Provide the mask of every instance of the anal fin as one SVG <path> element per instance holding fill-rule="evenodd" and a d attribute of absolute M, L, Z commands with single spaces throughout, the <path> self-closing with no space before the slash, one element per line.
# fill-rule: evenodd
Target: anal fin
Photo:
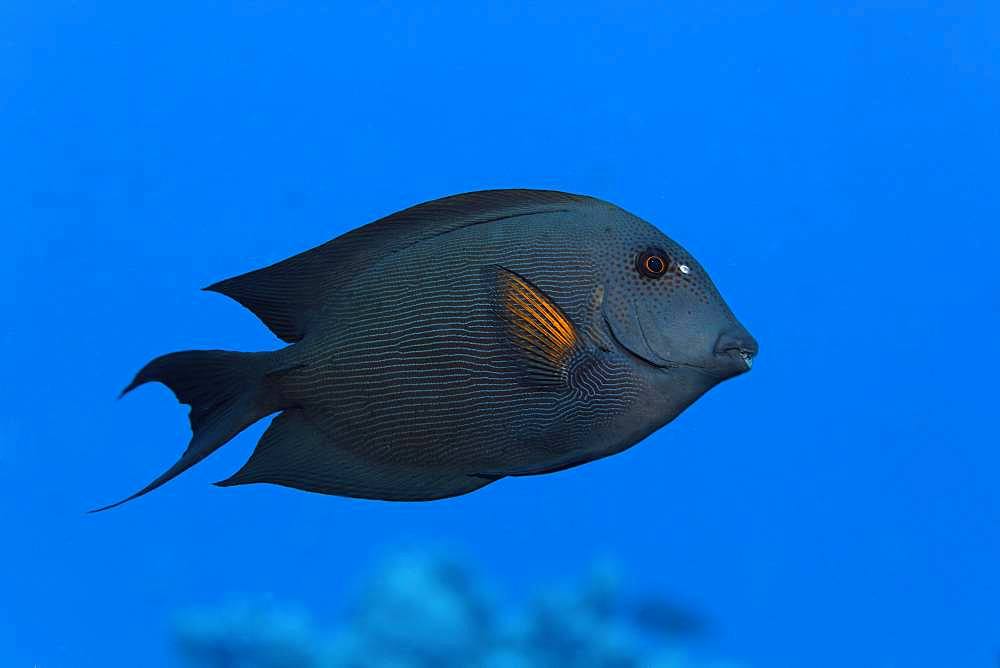
<path fill-rule="evenodd" d="M 262 436 L 252 456 L 240 470 L 229 478 L 216 484 L 220 487 L 254 483 L 271 483 L 317 493 L 359 498 L 401 501 L 417 501 L 439 499 L 464 494 L 480 488 L 496 480 L 477 476 L 404 467 L 370 461 L 331 442 L 308 418 L 301 409 L 289 409 L 277 416 Z"/>

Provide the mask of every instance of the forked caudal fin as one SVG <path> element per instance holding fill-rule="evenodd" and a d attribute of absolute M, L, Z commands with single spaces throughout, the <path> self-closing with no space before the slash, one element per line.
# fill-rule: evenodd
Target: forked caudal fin
<path fill-rule="evenodd" d="M 97 512 L 112 508 L 152 491 L 204 459 L 254 422 L 283 408 L 277 389 L 271 380 L 286 369 L 275 366 L 274 353 L 246 353 L 215 350 L 175 352 L 155 358 L 142 369 L 122 392 L 121 397 L 139 386 L 154 381 L 162 383 L 172 390 L 179 402 L 192 406 L 189 414 L 192 436 L 187 448 L 175 464 L 141 490 L 118 502 L 90 511 Z"/>

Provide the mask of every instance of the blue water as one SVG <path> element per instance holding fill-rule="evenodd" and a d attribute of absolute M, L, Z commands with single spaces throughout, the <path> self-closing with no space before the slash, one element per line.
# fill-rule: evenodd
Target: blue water
<path fill-rule="evenodd" d="M 516 598 L 606 555 L 619 561 L 636 589 L 666 590 L 713 619 L 712 652 L 757 667 L 989 667 L 1000 650 L 1000 455 L 995 427 L 1000 316 L 998 169 L 1000 165 L 1000 6 L 992 2 L 791 3 L 475 2 L 71 2 L 10 0 L 0 8 L 0 335 L 4 352 L 0 390 L 0 505 L 0 666 L 174 666 L 167 629 L 174 610 L 245 594 L 268 594 L 334 618 L 358 575 L 395 546 L 436 542 L 465 554 Z M 184 348 L 270 349 L 279 343 L 239 305 L 197 288 L 299 252 L 381 215 L 436 196 L 489 187 L 543 187 L 592 194 L 619 204 L 656 224 L 698 256 L 763 350 L 752 372 L 715 389 L 672 424 L 622 455 L 551 476 L 504 481 L 469 496 L 429 504 L 401 505 L 326 497 L 261 485 L 223 490 L 209 486 L 243 464 L 263 423 L 158 492 L 110 513 L 87 516 L 84 511 L 132 492 L 174 461 L 188 439 L 185 411 L 162 386 L 147 387 L 118 403 L 116 394 L 149 357 Z"/>

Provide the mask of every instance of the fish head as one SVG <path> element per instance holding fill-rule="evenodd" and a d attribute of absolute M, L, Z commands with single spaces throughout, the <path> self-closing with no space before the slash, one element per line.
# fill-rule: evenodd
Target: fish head
<path fill-rule="evenodd" d="M 606 295 L 601 313 L 615 341 L 642 364 L 667 373 L 658 374 L 674 396 L 681 409 L 717 383 L 749 371 L 759 348 L 756 340 L 736 318 L 705 269 L 689 252 L 652 225 L 626 212 L 621 212 L 617 225 L 607 230 L 608 256 L 604 258 Z M 685 397 L 683 387 L 691 388 Z"/>

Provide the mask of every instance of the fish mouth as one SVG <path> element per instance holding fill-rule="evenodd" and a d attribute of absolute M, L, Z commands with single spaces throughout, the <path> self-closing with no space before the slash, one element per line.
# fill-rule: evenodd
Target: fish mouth
<path fill-rule="evenodd" d="M 755 338 L 741 325 L 735 324 L 721 333 L 715 345 L 716 357 L 720 358 L 727 371 L 735 375 L 748 372 L 752 368 L 755 357 L 759 351 L 759 347 Z"/>
<path fill-rule="evenodd" d="M 723 355 L 738 361 L 742 366 L 741 372 L 751 371 L 754 359 L 754 354 L 752 351 L 741 348 L 730 348 L 721 352 L 722 357 Z"/>

